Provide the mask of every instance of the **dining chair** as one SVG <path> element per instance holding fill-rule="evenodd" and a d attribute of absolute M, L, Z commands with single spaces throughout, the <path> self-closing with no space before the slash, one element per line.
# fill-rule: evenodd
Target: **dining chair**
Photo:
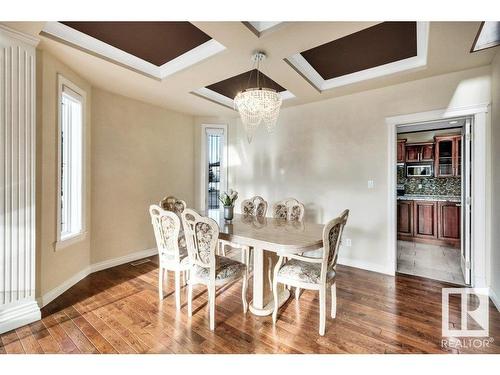
<path fill-rule="evenodd" d="M 192 317 L 192 293 L 193 285 L 200 284 L 204 285 L 208 288 L 210 330 L 214 330 L 215 326 L 215 304 L 216 294 L 215 290 L 216 286 L 224 285 L 242 279 L 242 296 L 243 312 L 246 313 L 248 308 L 246 297 L 247 291 L 247 266 L 241 262 L 222 256 L 216 255 L 219 233 L 219 228 L 217 224 L 213 219 L 200 216 L 196 211 L 189 209 L 185 209 L 181 215 L 185 230 L 190 269 L 188 283 L 188 314 Z"/>
<path fill-rule="evenodd" d="M 336 267 L 338 256 L 339 246 L 341 242 L 342 233 L 348 218 L 349 210 L 344 210 L 340 216 L 332 220 L 326 224 L 323 230 L 323 252 L 322 256 L 318 258 L 314 258 L 296 254 L 286 254 L 287 261 L 284 262 L 285 256 L 281 255 L 274 269 L 273 288 L 274 301 L 278 301 L 278 283 L 284 284 L 306 289 L 319 291 L 320 315 L 319 334 L 323 336 L 325 332 L 326 310 L 326 290 L 330 285 L 332 302 L 331 309 L 331 317 L 336 318 Z M 275 302 L 273 313 L 273 322 L 276 324 L 279 305 Z"/>
<path fill-rule="evenodd" d="M 156 205 L 151 205 L 149 210 L 156 240 L 159 257 L 159 274 L 158 287 L 159 299 L 163 300 L 163 283 L 165 280 L 168 284 L 168 271 L 173 271 L 175 275 L 175 294 L 176 308 L 180 310 L 180 297 L 181 275 L 184 275 L 184 279 L 183 284 L 185 284 L 186 278 L 185 272 L 189 269 L 188 257 L 188 253 L 185 246 L 180 245 L 179 240 L 179 233 L 181 226 L 180 218 L 173 212 L 165 210 Z"/>
<path fill-rule="evenodd" d="M 183 212 L 186 207 L 186 205 L 185 201 L 179 199 L 173 196 L 167 196 L 161 200 L 159 204 L 162 209 L 173 212 L 179 215 Z"/>
<path fill-rule="evenodd" d="M 253 197 L 242 201 L 241 206 L 241 213 L 247 217 L 265 218 L 267 211 L 268 204 L 262 197 L 258 196 Z M 226 246 L 228 246 L 232 249 L 237 250 L 241 250 L 241 256 L 242 262 L 246 264 L 248 270 L 250 266 L 250 254 L 251 250 L 249 246 L 247 246 L 232 242 L 224 240 L 219 240 L 219 250 L 221 255 L 226 256 Z"/>
<path fill-rule="evenodd" d="M 273 218 L 278 218 L 285 219 L 291 221 L 302 221 L 305 212 L 305 208 L 303 204 L 294 198 L 288 198 L 281 201 L 275 203 L 272 208 L 272 214 Z"/>

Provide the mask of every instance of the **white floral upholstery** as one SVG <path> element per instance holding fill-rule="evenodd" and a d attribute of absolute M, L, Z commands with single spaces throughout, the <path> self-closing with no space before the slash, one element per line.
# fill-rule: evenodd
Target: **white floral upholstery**
<path fill-rule="evenodd" d="M 304 214 L 305 209 L 303 204 L 293 198 L 289 198 L 282 201 L 275 203 L 273 207 L 273 218 L 285 219 L 289 221 L 302 221 Z"/>
<path fill-rule="evenodd" d="M 215 233 L 214 229 L 208 224 L 203 222 L 198 222 L 200 223 L 196 223 L 194 231 L 195 231 L 195 236 L 197 240 L 198 250 L 198 256 L 201 262 L 207 265 L 210 261 L 211 250 L 214 242 L 217 243 L 218 239 L 218 233 Z"/>
<path fill-rule="evenodd" d="M 242 275 L 246 270 L 246 266 L 242 263 L 223 256 L 216 256 L 216 260 L 215 279 L 220 280 L 226 279 Z M 193 266 L 193 271 L 196 278 L 203 281 L 207 281 L 210 275 L 210 269 L 207 267 L 203 267 L 196 265 Z"/>
<path fill-rule="evenodd" d="M 316 284 L 320 282 L 321 268 L 321 263 L 311 263 L 295 259 L 291 259 L 282 266 L 278 272 L 278 276 L 288 279 L 307 283 L 311 283 Z M 327 279 L 331 279 L 335 276 L 335 272 L 333 269 L 327 272 Z"/>
<path fill-rule="evenodd" d="M 243 201 L 241 205 L 241 210 L 244 215 L 249 215 L 259 217 L 265 217 L 267 210 L 267 203 L 261 196 L 255 196 L 251 198 Z"/>
<path fill-rule="evenodd" d="M 186 207 L 186 203 L 184 201 L 172 196 L 170 196 L 165 198 L 160 202 L 160 206 L 165 210 L 173 212 L 179 215 L 183 212 Z"/>

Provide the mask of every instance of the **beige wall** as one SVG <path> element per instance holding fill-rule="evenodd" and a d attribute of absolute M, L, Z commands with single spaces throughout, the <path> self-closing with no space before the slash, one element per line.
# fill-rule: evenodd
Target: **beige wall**
<path fill-rule="evenodd" d="M 157 203 L 166 195 L 174 195 L 185 200 L 191 206 L 194 200 L 194 142 L 194 125 L 192 116 L 184 115 L 94 88 L 92 94 L 92 221 L 91 264 L 118 257 L 134 252 L 156 247 L 148 212 L 149 205 Z"/>
<path fill-rule="evenodd" d="M 491 157 L 492 163 L 492 176 L 491 185 L 492 189 L 491 194 L 492 198 L 491 213 L 492 218 L 491 223 L 491 287 L 495 294 L 498 302 L 500 297 L 500 203 L 500 109 L 500 53 L 498 51 L 492 64 L 492 108 L 491 129 L 492 153 Z"/>
<path fill-rule="evenodd" d="M 68 67 L 45 51 L 37 50 L 37 208 L 37 296 L 45 294 L 79 272 L 88 267 L 90 258 L 90 235 L 80 242 L 57 251 L 53 250 L 56 239 L 57 195 L 57 135 L 58 107 L 57 103 L 58 87 L 57 74 L 59 73 L 85 91 L 87 95 L 86 120 L 85 126 L 86 136 L 86 172 L 87 178 L 86 201 L 86 228 L 90 228 L 91 221 L 90 192 L 91 177 L 90 172 L 90 157 L 91 133 L 90 123 L 91 103 L 91 86 Z"/>
<path fill-rule="evenodd" d="M 234 187 L 239 191 L 241 197 L 248 197 L 256 194 L 261 195 L 271 203 L 289 196 L 296 198 L 305 203 L 307 217 L 324 222 L 336 216 L 345 208 L 349 208 L 351 213 L 344 237 L 352 239 L 352 247 L 342 249 L 341 260 L 359 266 L 381 271 L 388 271 L 391 257 L 388 248 L 388 127 L 385 122 L 386 117 L 453 107 L 457 107 L 490 102 L 490 66 L 434 77 L 290 108 L 282 109 L 277 130 L 271 137 L 262 130 L 256 135 L 252 144 L 248 145 L 241 124 L 235 127 L 230 146 L 235 150 L 238 160 L 232 159 L 233 166 L 230 170 Z M 367 180 L 375 180 L 375 188 L 370 191 L 367 187 Z"/>

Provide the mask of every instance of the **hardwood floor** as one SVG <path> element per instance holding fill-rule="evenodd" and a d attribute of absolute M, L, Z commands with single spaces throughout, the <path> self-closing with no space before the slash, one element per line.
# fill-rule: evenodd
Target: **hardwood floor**
<path fill-rule="evenodd" d="M 127 264 L 90 275 L 42 309 L 42 320 L 0 335 L 0 353 L 462 353 L 500 353 L 500 314 L 490 302 L 490 336 L 495 340 L 482 349 L 451 349 L 441 347 L 441 290 L 446 284 L 416 277 L 400 275 L 396 278 L 339 265 L 337 287 L 338 307 L 336 320 L 327 318 L 325 337 L 318 336 L 318 294 L 311 291 L 304 291 L 298 303 L 292 297 L 282 309 L 275 328 L 270 317 L 256 317 L 250 313 L 242 314 L 240 283 L 232 284 L 217 291 L 215 332 L 211 332 L 208 327 L 207 293 L 201 286 L 194 288 L 193 317 L 188 319 L 186 301 L 187 290 L 183 287 L 182 310 L 177 312 L 175 306 L 172 273 L 164 290 L 165 299 L 159 304 L 157 288 L 157 257 L 152 257 L 152 262 L 134 266 Z M 450 310 L 451 321 L 459 325 L 459 303 L 455 300 Z"/>

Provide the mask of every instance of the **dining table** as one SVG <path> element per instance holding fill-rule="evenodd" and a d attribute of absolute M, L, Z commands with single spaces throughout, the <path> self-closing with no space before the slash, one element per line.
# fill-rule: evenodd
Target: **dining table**
<path fill-rule="evenodd" d="M 250 247 L 253 252 L 253 278 L 252 299 L 248 307 L 252 313 L 259 316 L 264 316 L 272 314 L 274 307 L 274 300 L 272 290 L 272 279 L 274 267 L 279 257 L 319 249 L 323 246 L 322 238 L 324 225 L 306 220 L 300 221 L 291 221 L 279 218 L 261 217 L 252 215 L 234 214 L 233 220 L 225 220 L 222 210 L 208 210 L 206 214 L 219 224 L 219 239 L 231 242 L 231 243 Z M 285 303 L 290 296 L 290 292 L 283 284 L 278 284 L 279 307 Z"/>

